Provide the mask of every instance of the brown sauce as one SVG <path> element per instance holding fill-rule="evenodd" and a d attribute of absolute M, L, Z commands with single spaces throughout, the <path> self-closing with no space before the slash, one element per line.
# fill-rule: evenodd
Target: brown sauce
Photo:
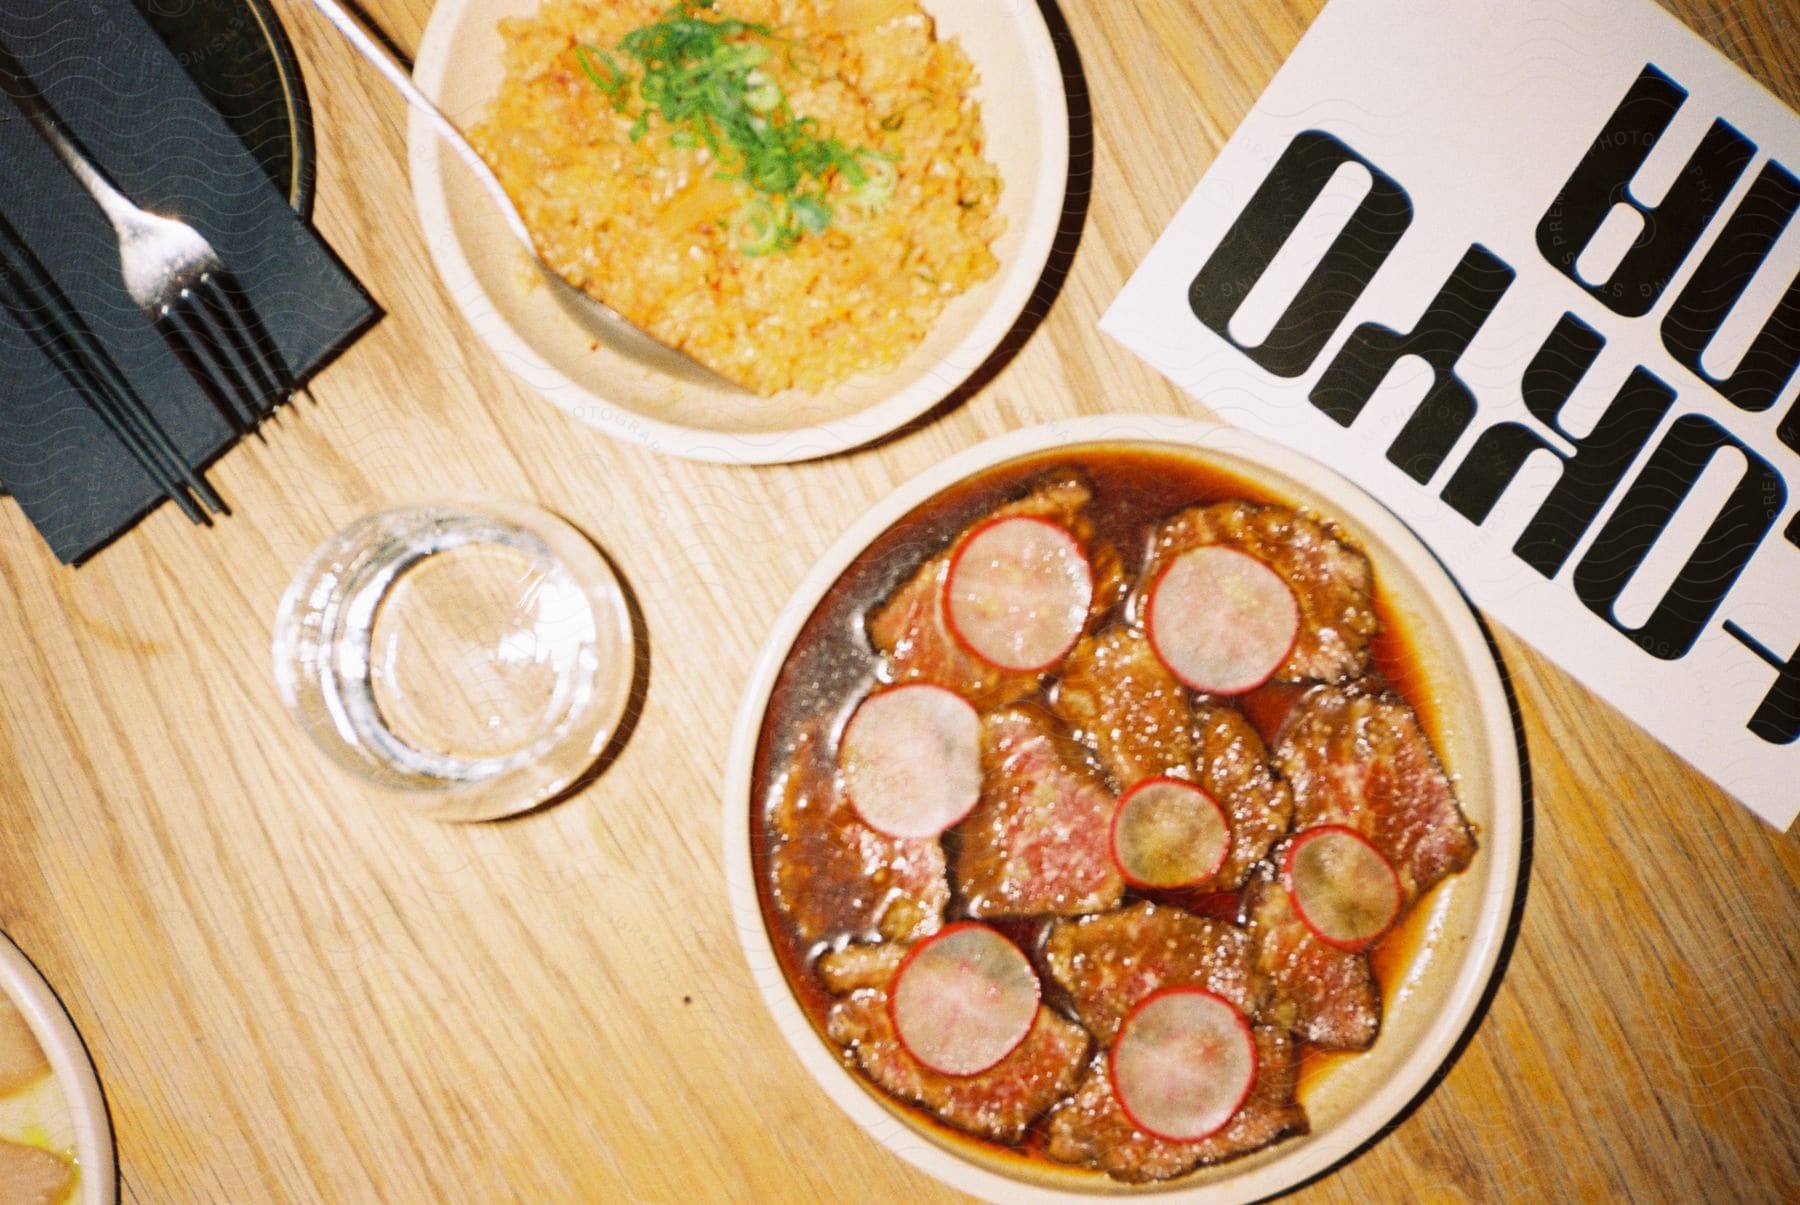
<path fill-rule="evenodd" d="M 753 863 L 763 918 L 789 986 L 822 1042 L 836 1049 L 826 1034 L 827 1016 L 835 1000 L 814 975 L 811 964 L 825 948 L 863 935 L 847 933 L 807 948 L 771 899 L 769 866 L 776 840 L 770 809 L 799 724 L 826 716 L 832 733 L 876 677 L 878 657 L 867 639 L 864 618 L 975 519 L 1016 496 L 1053 469 L 1072 468 L 1084 474 L 1095 493 L 1085 512 L 1094 522 L 1097 541 L 1111 541 L 1124 558 L 1127 581 L 1136 581 L 1145 556 L 1146 532 L 1181 510 L 1234 499 L 1287 506 L 1290 501 L 1185 452 L 1132 445 L 1098 445 L 1031 456 L 1002 465 L 945 490 L 898 521 L 856 558 L 826 594 L 800 632 L 772 692 L 758 746 L 753 785 Z M 1377 578 L 1374 603 L 1382 626 L 1371 644 L 1371 678 L 1385 681 L 1413 707 L 1434 747 L 1439 747 L 1437 717 L 1421 687 L 1425 679 L 1413 640 L 1399 624 Z M 1066 1175 L 1082 1171 L 1046 1157 L 1047 1117 L 1040 1117 L 1020 1143 L 1010 1146 L 970 1135 L 945 1124 L 921 1106 L 890 1096 L 864 1078 L 852 1055 L 839 1053 L 844 1064 L 869 1091 L 951 1145 L 979 1148 L 989 1159 L 1051 1167 Z M 1370 954 L 1385 1005 L 1417 957 L 1434 892 L 1425 896 Z M 1305 687 L 1272 683 L 1235 700 L 1269 745 Z M 1040 957 L 1047 920 L 989 921 L 1033 957 L 1047 1004 L 1073 1019 L 1074 1013 Z M 1241 893 L 1130 890 L 1120 907 L 1145 898 L 1223 920 L 1236 921 Z M 1300 1100 L 1317 1077 L 1356 1054 L 1325 1051 L 1303 1047 Z M 953 890 L 945 922 L 959 920 L 962 903 Z M 1101 631 L 1118 617 L 1111 614 L 1088 627 Z"/>

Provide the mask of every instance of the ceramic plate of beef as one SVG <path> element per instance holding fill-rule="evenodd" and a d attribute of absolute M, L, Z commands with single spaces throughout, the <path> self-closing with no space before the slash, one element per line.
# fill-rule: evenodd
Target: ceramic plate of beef
<path fill-rule="evenodd" d="M 740 938 L 769 1009 L 807 1071 L 846 1114 L 899 1156 L 954 1187 L 992 1200 L 1148 1192 L 1202 1201 L 1257 1200 L 1327 1171 L 1395 1120 L 1454 1052 L 1495 972 L 1519 878 L 1522 812 L 1520 759 L 1498 666 L 1468 604 L 1427 549 L 1383 507 L 1325 467 L 1240 431 L 1182 418 L 1107 416 L 1012 433 L 954 457 L 912 481 L 852 524 L 799 585 L 756 664 L 734 727 L 725 792 L 725 856 Z"/>

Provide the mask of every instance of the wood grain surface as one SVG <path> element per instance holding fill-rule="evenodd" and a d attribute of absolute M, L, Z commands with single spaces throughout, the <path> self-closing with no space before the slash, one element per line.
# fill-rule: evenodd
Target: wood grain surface
<path fill-rule="evenodd" d="M 1067 277 L 1037 331 L 983 390 L 878 446 L 803 466 L 750 469 L 676 461 L 604 436 L 530 394 L 470 333 L 429 266 L 407 189 L 402 105 L 301 0 L 277 0 L 307 75 L 321 157 L 315 223 L 388 315 L 270 426 L 211 472 L 238 517 L 201 532 L 167 506 L 80 571 L 59 568 L 11 503 L 0 516 L 0 925 L 46 970 L 87 1039 L 111 1102 L 126 1202 L 949 1200 L 953 1195 L 845 1122 L 792 1056 L 756 997 L 725 906 L 719 837 L 722 760 L 732 713 L 764 634 L 802 573 L 851 516 L 950 452 L 1026 424 L 1109 409 L 1194 414 L 1198 407 L 1095 328 L 1099 316 L 1305 29 L 1320 0 L 1155 0 L 1065 4 L 1058 19 L 1080 52 L 1090 207 Z M 1394 1130 L 1296 1200 L 1793 1200 L 1800 1185 L 1800 840 L 1772 830 L 1504 630 L 1495 632 L 1529 751 L 1529 874 L 1522 920 L 1491 1007 L 1440 1083 Z M 362 513 L 406 499 L 467 492 L 497 493 L 554 509 L 590 532 L 618 564 L 646 620 L 650 670 L 628 742 L 599 780 L 563 804 L 507 823 L 448 827 L 407 816 L 325 763 L 281 710 L 267 667 L 270 623 L 286 580 L 315 544 Z M 1800 12 L 1791 0 L 1677 0 L 1669 6 L 1790 104 L 1800 104 Z M 370 5 L 401 49 L 417 47 L 430 0 Z"/>

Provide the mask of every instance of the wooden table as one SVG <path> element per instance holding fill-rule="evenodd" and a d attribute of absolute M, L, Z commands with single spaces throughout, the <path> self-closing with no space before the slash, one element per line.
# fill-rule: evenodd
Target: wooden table
<path fill-rule="evenodd" d="M 308 76 L 322 162 L 315 223 L 389 313 L 259 439 L 235 449 L 211 474 L 240 516 L 202 533 L 167 507 L 79 572 L 58 567 L 13 505 L 0 507 L 0 924 L 58 984 L 99 1065 L 115 1125 L 128 1202 L 947 1199 L 950 1194 L 844 1122 L 787 1049 L 756 997 L 724 903 L 718 795 L 729 719 L 765 630 L 806 568 L 850 515 L 954 450 L 1022 425 L 1108 408 L 1192 414 L 1197 407 L 1096 329 L 1096 320 L 1320 7 L 1319 0 L 1164 0 L 1064 6 L 1092 97 L 1094 193 L 1078 255 L 1046 322 L 989 386 L 950 413 L 876 448 L 795 467 L 747 469 L 675 461 L 603 436 L 529 394 L 469 333 L 427 262 L 404 175 L 404 110 L 301 0 L 279 0 Z M 1800 1181 L 1800 840 L 1772 831 L 1516 639 L 1496 632 L 1529 743 L 1532 833 L 1527 907 L 1502 983 L 1478 1032 L 1433 1093 L 1386 1139 L 1298 1195 L 1315 1200 L 1792 1199 Z M 303 555 L 348 520 L 395 501 L 467 490 L 529 499 L 573 518 L 613 555 L 648 614 L 649 688 L 628 745 L 602 778 L 569 802 L 514 822 L 456 828 L 402 815 L 323 761 L 282 711 L 267 671 L 270 623 L 280 592 Z M 1800 104 L 1800 19 L 1790 0 L 1675 0 L 1670 6 L 1790 104 Z M 377 9 L 400 47 L 416 47 L 430 0 L 391 0 Z M 1183 130 L 1173 157 L 1151 126 Z"/>

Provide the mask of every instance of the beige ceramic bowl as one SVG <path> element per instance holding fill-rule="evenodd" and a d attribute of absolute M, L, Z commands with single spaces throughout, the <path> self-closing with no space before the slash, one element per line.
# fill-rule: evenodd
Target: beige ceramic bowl
<path fill-rule="evenodd" d="M 922 344 L 891 373 L 859 375 L 818 396 L 791 390 L 768 400 L 653 371 L 608 346 L 606 330 L 583 317 L 579 305 L 535 277 L 493 204 L 463 165 L 439 143 L 426 119 L 414 114 L 408 134 L 416 206 L 439 274 L 469 322 L 511 370 L 555 404 L 608 433 L 683 457 L 741 463 L 777 463 L 812 458 L 868 442 L 921 414 L 967 379 L 988 357 L 1021 314 L 1046 265 L 1062 213 L 1070 159 L 1066 100 L 1057 55 L 1035 0 L 922 0 L 943 38 L 958 38 L 978 70 L 987 152 L 1005 181 L 999 208 L 1007 227 L 995 247 L 1000 271 L 951 303 Z M 502 79 L 500 19 L 535 12 L 539 0 L 441 0 L 432 13 L 415 62 L 414 79 L 464 129 L 478 121 Z"/>
<path fill-rule="evenodd" d="M 1424 1090 L 1468 1026 L 1494 970 L 1509 920 L 1520 863 L 1522 810 L 1520 766 L 1508 701 L 1491 652 L 1465 600 L 1429 552 L 1391 514 L 1356 487 L 1317 463 L 1241 431 L 1191 420 L 1142 416 L 1081 418 L 1004 436 L 957 455 L 915 479 L 856 521 L 805 577 L 781 616 L 753 670 L 732 734 L 724 796 L 724 848 L 732 906 L 748 961 L 774 1019 L 809 1072 L 852 1120 L 901 1157 L 958 1189 L 992 1200 L 1050 1200 L 1106 1194 L 1151 1195 L 1179 1201 L 1236 1202 L 1277 1194 L 1333 1166 L 1374 1136 Z M 1481 844 L 1474 863 L 1428 898 L 1419 951 L 1387 1002 L 1381 1036 L 1371 1051 L 1334 1064 L 1310 1083 L 1304 1098 L 1313 1132 L 1166 1184 L 1133 1189 L 1095 1172 L 1003 1160 L 987 1148 L 924 1125 L 850 1072 L 802 1012 L 777 962 L 753 875 L 751 818 L 754 765 L 759 734 L 775 680 L 802 626 L 839 575 L 876 537 L 947 486 L 1002 463 L 1060 448 L 1135 444 L 1180 449 L 1336 521 L 1368 553 L 1395 620 L 1412 635 L 1423 680 L 1416 694 L 1434 701 L 1438 747 Z"/>
<path fill-rule="evenodd" d="M 111 1127 L 99 1084 L 85 1046 L 59 1000 L 37 970 L 12 941 L 0 933 L 0 995 L 10 1000 L 20 1011 L 51 1065 L 52 1076 L 68 1105 L 81 1175 L 73 1205 L 114 1205 L 118 1197 Z"/>

